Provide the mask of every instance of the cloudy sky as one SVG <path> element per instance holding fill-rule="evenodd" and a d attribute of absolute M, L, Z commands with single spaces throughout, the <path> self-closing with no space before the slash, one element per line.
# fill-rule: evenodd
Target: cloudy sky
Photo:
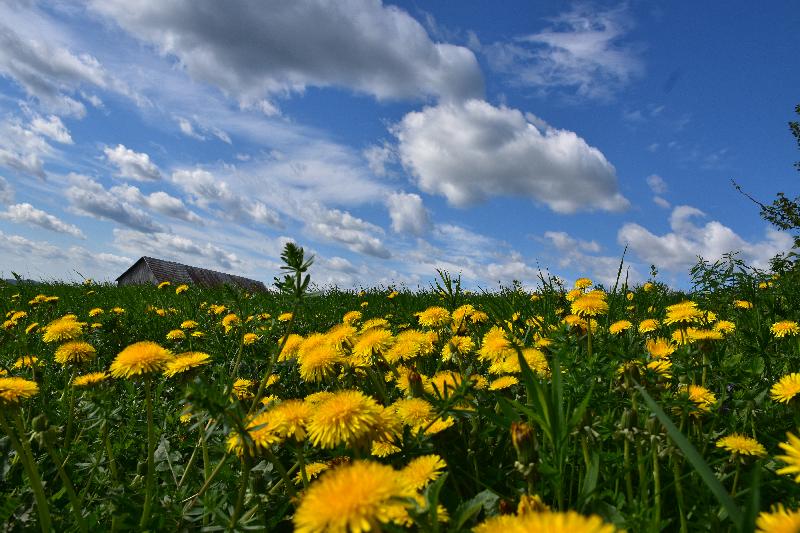
<path fill-rule="evenodd" d="M 5 0 L 0 6 L 0 273 L 47 279 L 113 279 L 140 256 L 151 255 L 271 281 L 283 243 L 294 240 L 316 255 L 315 282 L 342 286 L 427 285 L 438 268 L 461 273 L 470 286 L 492 288 L 515 279 L 534 285 L 540 268 L 571 280 L 583 274 L 605 282 L 613 277 L 626 244 L 630 279 L 641 282 L 655 263 L 664 281 L 686 287 L 688 269 L 699 255 L 712 260 L 733 249 L 757 267 L 792 243 L 759 219 L 757 209 L 730 186 L 733 177 L 753 195 L 768 202 L 778 191 L 796 195 L 798 152 L 786 125 L 800 99 L 797 57 L 800 11 L 794 1 L 710 3 L 651 1 L 572 3 L 552 1 L 381 2 L 377 0 L 228 1 L 194 0 L 126 0 L 66 1 Z"/>

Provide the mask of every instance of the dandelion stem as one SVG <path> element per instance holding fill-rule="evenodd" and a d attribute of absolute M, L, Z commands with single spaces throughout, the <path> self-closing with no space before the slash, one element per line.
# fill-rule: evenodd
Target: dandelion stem
<path fill-rule="evenodd" d="M 119 481 L 119 477 L 117 468 L 113 453 L 113 449 L 110 442 L 109 433 L 108 421 L 106 420 L 103 424 L 103 436 L 104 444 L 108 462 L 109 468 L 113 477 L 115 481 Z"/>
<path fill-rule="evenodd" d="M 309 482 L 306 470 L 304 452 L 302 443 L 296 443 L 296 451 L 298 463 L 300 469 L 301 477 L 303 483 L 304 489 L 307 489 L 309 485 Z"/>
<path fill-rule="evenodd" d="M 681 480 L 682 478 L 679 459 L 677 457 L 673 457 L 673 473 L 675 488 L 676 498 L 678 505 L 678 511 L 680 522 L 680 529 L 681 533 L 688 533 L 688 525 L 685 513 L 684 493 Z"/>
<path fill-rule="evenodd" d="M 145 490 L 145 499 L 142 514 L 140 521 L 140 528 L 145 528 L 149 522 L 153 495 L 155 468 L 154 462 L 155 440 L 153 417 L 153 410 L 151 394 L 151 378 L 147 377 L 145 381 L 146 406 L 147 416 L 147 468 Z"/>
<path fill-rule="evenodd" d="M 230 519 L 228 529 L 232 532 L 235 528 L 235 526 L 238 521 L 243 509 L 250 477 L 251 465 L 251 461 L 245 453 L 242 458 L 242 470 L 240 486 L 234 511 Z"/>
<path fill-rule="evenodd" d="M 660 531 L 661 515 L 661 484 L 659 458 L 657 442 L 652 442 L 653 479 L 654 486 L 653 493 L 654 506 L 653 517 L 653 531 Z"/>
<path fill-rule="evenodd" d="M 76 493 L 70 478 L 66 472 L 59 453 L 53 446 L 50 435 L 44 435 L 46 436 L 42 439 L 49 454 L 57 467 L 58 473 L 71 504 L 80 531 L 84 532 L 88 532 L 88 527 L 82 513 L 82 505 L 80 497 Z"/>
<path fill-rule="evenodd" d="M 67 425 L 65 433 L 64 442 L 65 447 L 69 445 L 71 441 L 73 430 L 74 411 L 75 393 L 75 387 L 68 385 L 70 390 L 69 395 L 69 401 Z M 72 384 L 76 374 L 76 369 L 73 369 L 71 376 L 67 384 Z"/>

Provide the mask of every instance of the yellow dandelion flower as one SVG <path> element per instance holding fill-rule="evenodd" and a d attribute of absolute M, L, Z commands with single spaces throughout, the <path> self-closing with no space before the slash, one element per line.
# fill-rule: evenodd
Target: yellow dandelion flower
<path fill-rule="evenodd" d="M 337 324 L 327 331 L 325 335 L 328 343 L 332 345 L 339 353 L 344 353 L 345 349 L 352 347 L 353 342 L 356 335 L 356 329 L 352 326 L 343 322 L 342 324 Z"/>
<path fill-rule="evenodd" d="M 800 326 L 794 321 L 781 321 L 774 324 L 769 328 L 775 338 L 782 338 L 788 336 L 794 336 L 800 334 Z"/>
<path fill-rule="evenodd" d="M 110 366 L 110 374 L 114 377 L 118 378 L 122 377 L 129 378 L 139 375 L 148 374 L 155 372 L 160 372 L 165 366 L 174 356 L 171 352 L 156 343 L 148 341 L 141 341 L 133 344 L 127 347 L 120 352 Z"/>
<path fill-rule="evenodd" d="M 158 289 L 162 289 L 171 285 L 171 282 L 167 281 L 162 281 L 164 282 L 159 283 L 157 287 Z"/>
<path fill-rule="evenodd" d="M 797 533 L 800 529 L 800 511 L 796 510 L 786 510 L 781 503 L 772 507 L 770 512 L 761 512 L 756 521 L 757 533 Z"/>
<path fill-rule="evenodd" d="M 77 321 L 74 315 L 68 315 L 50 323 L 44 328 L 43 341 L 47 343 L 56 342 L 69 341 L 74 340 L 80 337 L 83 331 L 85 324 Z"/>
<path fill-rule="evenodd" d="M 489 318 L 487 313 L 478 310 L 473 313 L 470 317 L 470 321 L 473 323 L 482 323 L 488 321 Z"/>
<path fill-rule="evenodd" d="M 238 326 L 241 322 L 240 318 L 234 313 L 230 313 L 223 317 L 222 322 L 221 322 L 226 333 L 227 333 L 232 329 Z"/>
<path fill-rule="evenodd" d="M 715 394 L 704 387 L 699 385 L 679 385 L 679 392 L 688 395 L 689 400 L 693 402 L 698 410 L 702 412 L 708 412 L 715 402 L 716 403 L 717 399 Z"/>
<path fill-rule="evenodd" d="M 308 480 L 312 480 L 316 478 L 323 472 L 329 469 L 330 467 L 329 463 L 319 462 L 313 462 L 306 465 L 305 466 L 306 473 Z M 298 471 L 294 478 L 295 484 L 300 485 L 302 482 L 302 473 Z"/>
<path fill-rule="evenodd" d="M 481 347 L 478 352 L 480 360 L 499 361 L 515 353 L 504 331 L 497 326 L 493 326 L 483 337 Z"/>
<path fill-rule="evenodd" d="M 453 311 L 452 316 L 453 323 L 456 330 L 465 324 L 468 319 L 476 312 L 475 308 L 470 304 L 466 304 L 459 307 Z"/>
<path fill-rule="evenodd" d="M 771 387 L 771 396 L 773 400 L 780 402 L 787 403 L 800 393 L 800 373 L 792 373 L 782 377 L 782 378 Z"/>
<path fill-rule="evenodd" d="M 352 446 L 362 443 L 370 438 L 376 431 L 382 423 L 382 407 L 373 399 L 356 390 L 347 390 L 334 393 L 325 400 L 318 404 L 311 416 L 308 424 L 309 436 L 314 446 L 325 448 L 333 448 L 341 444 Z"/>
<path fill-rule="evenodd" d="M 184 292 L 188 291 L 189 287 L 187 284 L 182 284 L 175 288 L 175 294 L 178 295 Z"/>
<path fill-rule="evenodd" d="M 63 365 L 82 363 L 92 360 L 96 355 L 96 351 L 94 347 L 88 343 L 80 341 L 73 341 L 60 345 L 55 352 L 55 361 Z"/>
<path fill-rule="evenodd" d="M 39 393 L 38 383 L 17 377 L 0 377 L 0 404 L 9 405 L 17 404 L 20 400 L 27 399 Z"/>
<path fill-rule="evenodd" d="M 304 381 L 311 382 L 319 382 L 334 375 L 337 363 L 341 362 L 342 358 L 335 348 L 335 347 L 328 343 L 324 336 L 320 335 L 320 342 L 312 344 L 306 345 L 306 341 L 298 354 L 299 370 L 300 375 Z"/>
<path fill-rule="evenodd" d="M 378 440 L 372 442 L 370 453 L 372 456 L 384 458 L 397 453 L 401 451 L 401 448 L 400 448 L 391 442 L 385 441 L 376 441 Z"/>
<path fill-rule="evenodd" d="M 426 391 L 432 394 L 443 397 L 451 395 L 456 388 L 460 385 L 462 378 L 459 373 L 451 371 L 440 371 L 431 378 L 426 381 L 424 385 Z"/>
<path fill-rule="evenodd" d="M 392 406 L 401 422 L 406 425 L 414 427 L 423 424 L 427 424 L 434 415 L 434 410 L 432 405 L 424 399 L 418 398 L 409 398 L 396 401 Z"/>
<path fill-rule="evenodd" d="M 667 357 L 676 351 L 677 347 L 667 339 L 659 337 L 654 339 L 649 339 L 646 341 L 645 348 L 652 358 L 657 359 L 662 359 Z"/>
<path fill-rule="evenodd" d="M 286 322 L 290 321 L 293 317 L 293 314 L 290 312 L 286 312 L 279 314 L 279 315 L 277 319 L 279 322 Z"/>
<path fill-rule="evenodd" d="M 411 490 L 415 491 L 423 489 L 429 483 L 434 481 L 440 477 L 443 471 L 447 466 L 445 462 L 439 455 L 432 454 L 418 457 L 410 461 L 399 473 L 401 482 Z"/>
<path fill-rule="evenodd" d="M 34 331 L 39 327 L 39 323 L 38 322 L 34 322 L 32 323 L 26 327 L 25 332 L 27 334 L 29 334 Z"/>
<path fill-rule="evenodd" d="M 574 284 L 574 288 L 579 289 L 585 289 L 590 287 L 593 285 L 593 281 L 589 278 L 584 277 L 577 279 Z"/>
<path fill-rule="evenodd" d="M 243 400 L 251 399 L 255 396 L 251 389 L 254 387 L 255 383 L 254 381 L 244 378 L 238 378 L 234 383 L 232 392 L 238 399 Z"/>
<path fill-rule="evenodd" d="M 512 376 L 503 376 L 497 379 L 496 379 L 490 383 L 488 389 L 492 391 L 496 391 L 505 389 L 517 384 L 519 382 L 517 378 Z"/>
<path fill-rule="evenodd" d="M 352 350 L 353 357 L 357 365 L 365 365 L 370 363 L 373 354 L 384 354 L 390 348 L 394 341 L 392 333 L 388 330 L 380 328 L 372 328 L 361 334 L 356 340 Z"/>
<path fill-rule="evenodd" d="M 20 357 L 12 364 L 12 368 L 17 369 L 28 368 L 32 368 L 39 364 L 39 358 L 35 356 L 31 355 L 25 355 Z"/>
<path fill-rule="evenodd" d="M 310 533 L 329 532 L 334 533 L 381 531 L 381 526 L 404 514 L 404 504 L 399 499 L 412 496 L 413 492 L 402 485 L 396 471 L 388 466 L 369 461 L 357 461 L 347 465 L 340 466 L 325 473 L 309 487 L 303 496 L 294 515 L 293 521 L 296 533 Z"/>
<path fill-rule="evenodd" d="M 72 387 L 90 387 L 98 384 L 108 379 L 109 375 L 107 372 L 102 371 L 100 372 L 95 372 L 77 376 L 72 380 Z"/>
<path fill-rule="evenodd" d="M 788 465 L 776 471 L 779 474 L 795 475 L 795 482 L 800 483 L 800 438 L 794 434 L 786 432 L 788 441 L 778 445 L 787 455 L 779 455 L 775 457 Z"/>
<path fill-rule="evenodd" d="M 327 391 L 322 391 L 310 394 L 305 397 L 303 400 L 313 407 L 315 407 L 333 396 L 334 393 Z"/>
<path fill-rule="evenodd" d="M 295 334 L 290 334 L 287 338 L 279 357 L 279 361 L 285 361 L 297 358 L 298 356 L 298 351 L 304 340 L 302 336 Z M 279 345 L 283 340 L 283 339 L 279 340 Z"/>
<path fill-rule="evenodd" d="M 111 309 L 110 312 L 117 315 L 120 315 L 125 313 L 125 309 L 124 309 L 120 307 L 115 307 Z"/>
<path fill-rule="evenodd" d="M 656 319 L 645 319 L 639 323 L 638 329 L 639 333 L 643 334 L 647 333 L 652 332 L 658 329 L 661 323 Z"/>
<path fill-rule="evenodd" d="M 196 321 L 192 320 L 186 320 L 181 323 L 180 328 L 183 329 L 189 329 L 189 330 L 197 328 L 199 324 Z"/>
<path fill-rule="evenodd" d="M 375 328 L 383 328 L 385 329 L 390 327 L 390 324 L 388 320 L 384 318 L 373 318 L 366 321 L 362 323 L 360 330 L 362 333 L 370 329 Z"/>
<path fill-rule="evenodd" d="M 474 533 L 527 533 L 540 531 L 550 533 L 614 533 L 617 529 L 612 525 L 604 523 L 600 517 L 596 515 L 587 516 L 581 515 L 574 511 L 559 512 L 549 511 L 534 513 L 525 513 L 521 515 L 499 515 L 488 519 L 473 529 Z"/>
<path fill-rule="evenodd" d="M 361 320 L 363 314 L 359 311 L 354 310 L 346 313 L 343 317 L 342 322 L 351 326 L 355 323 Z"/>
<path fill-rule="evenodd" d="M 436 306 L 432 306 L 423 311 L 416 313 L 420 324 L 422 326 L 436 329 L 444 327 L 450 324 L 452 318 L 448 310 L 442 307 Z"/>
<path fill-rule="evenodd" d="M 253 344 L 259 340 L 259 336 L 257 334 L 253 333 L 246 333 L 243 337 L 243 344 L 246 345 L 251 345 Z"/>
<path fill-rule="evenodd" d="M 88 312 L 89 317 L 95 317 L 100 315 L 104 313 L 104 310 L 101 308 L 93 308 Z"/>
<path fill-rule="evenodd" d="M 682 325 L 686 325 L 690 323 L 698 322 L 702 318 L 703 312 L 697 308 L 697 303 L 690 301 L 685 301 L 677 304 L 670 305 L 666 309 L 667 316 L 664 321 L 665 324 L 670 325 L 675 324 Z"/>
<path fill-rule="evenodd" d="M 736 324 L 734 322 L 723 320 L 721 320 L 714 324 L 713 329 L 721 333 L 726 334 L 734 332 L 736 328 Z"/>
<path fill-rule="evenodd" d="M 167 377 L 172 377 L 179 374 L 184 373 L 194 368 L 210 363 L 211 359 L 209 354 L 201 352 L 185 352 L 179 354 L 173 359 L 166 363 L 164 371 L 164 375 Z"/>
<path fill-rule="evenodd" d="M 306 429 L 312 410 L 312 405 L 302 400 L 293 399 L 283 401 L 278 404 L 267 411 L 275 421 L 275 430 L 276 434 L 283 438 L 292 438 L 298 441 L 304 440 L 306 435 Z"/>
<path fill-rule="evenodd" d="M 168 332 L 165 339 L 174 341 L 186 339 L 186 335 L 184 331 L 180 329 L 176 329 Z"/>
<path fill-rule="evenodd" d="M 254 452 L 282 442 L 284 439 L 277 431 L 280 421 L 268 411 L 254 415 L 251 417 L 245 427 L 247 433 L 246 437 L 236 431 L 228 437 L 227 444 L 228 451 L 237 453 L 237 455 L 242 455 L 249 450 Z"/>
<path fill-rule="evenodd" d="M 650 282 L 646 282 L 642 287 L 642 289 L 646 292 L 650 292 L 655 286 L 654 284 Z"/>
<path fill-rule="evenodd" d="M 615 322 L 609 326 L 609 333 L 614 334 L 612 335 L 617 335 L 631 328 L 633 324 L 627 320 L 622 320 Z"/>
<path fill-rule="evenodd" d="M 433 343 L 430 337 L 423 332 L 412 329 L 399 333 L 395 338 L 395 342 L 391 347 L 384 355 L 388 362 L 392 363 L 396 363 L 400 361 L 410 360 L 422 355 L 430 354 L 433 349 Z"/>
<path fill-rule="evenodd" d="M 444 419 L 440 418 L 436 420 L 436 421 L 429 425 L 425 431 L 425 435 L 431 436 L 441 432 L 450 427 L 454 425 L 454 418 L 448 418 Z"/>
<path fill-rule="evenodd" d="M 757 440 L 738 433 L 733 433 L 717 440 L 716 446 L 725 449 L 735 456 L 739 455 L 762 456 L 766 456 L 766 449 Z"/>
<path fill-rule="evenodd" d="M 703 328 L 696 328 L 690 327 L 686 329 L 686 335 L 690 342 L 714 340 L 722 340 L 723 336 L 721 332 L 716 330 Z"/>
<path fill-rule="evenodd" d="M 754 306 L 751 302 L 744 300 L 734 300 L 734 305 L 736 308 L 745 309 L 750 309 Z"/>
<path fill-rule="evenodd" d="M 664 378 L 669 379 L 672 377 L 671 370 L 672 366 L 672 362 L 667 359 L 658 359 L 649 362 L 646 366 L 648 369 L 652 370 Z"/>
<path fill-rule="evenodd" d="M 566 293 L 565 297 L 568 302 L 574 302 L 576 299 L 584 294 L 582 289 L 574 288 Z"/>

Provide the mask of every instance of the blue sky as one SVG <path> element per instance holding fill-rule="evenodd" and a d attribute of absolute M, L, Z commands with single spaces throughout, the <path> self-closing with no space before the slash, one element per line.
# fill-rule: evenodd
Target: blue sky
<path fill-rule="evenodd" d="M 697 256 L 712 260 L 737 249 L 748 263 L 765 268 L 770 257 L 791 247 L 791 238 L 760 221 L 757 209 L 730 186 L 733 177 L 756 197 L 769 202 L 779 190 L 795 195 L 797 149 L 786 125 L 800 99 L 797 61 L 799 13 L 794 2 L 749 3 L 637 2 L 382 2 L 369 0 L 272 2 L 238 0 L 224 3 L 182 0 L 47 2 L 11 0 L 0 7 L 0 272 L 48 279 L 113 279 L 141 255 L 151 255 L 271 281 L 283 243 L 294 240 L 317 256 L 313 274 L 317 284 L 426 286 L 439 268 L 461 273 L 468 285 L 490 288 L 517 279 L 534 286 L 540 268 L 571 281 L 583 274 L 608 284 L 626 244 L 629 279 L 643 282 L 654 263 L 663 281 L 684 287 Z"/>

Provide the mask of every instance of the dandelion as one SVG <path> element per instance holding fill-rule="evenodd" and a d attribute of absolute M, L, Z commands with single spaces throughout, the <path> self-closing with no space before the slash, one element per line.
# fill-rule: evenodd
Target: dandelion
<path fill-rule="evenodd" d="M 434 414 L 433 406 L 425 400 L 420 398 L 409 398 L 397 401 L 391 406 L 403 424 L 413 427 L 428 423 Z"/>
<path fill-rule="evenodd" d="M 638 328 L 639 333 L 643 334 L 652 332 L 658 329 L 660 325 L 659 320 L 650 318 L 652 319 L 646 319 L 640 322 Z"/>
<path fill-rule="evenodd" d="M 566 300 L 569 302 L 573 302 L 579 297 L 583 294 L 583 290 L 577 288 L 570 290 L 565 296 Z"/>
<path fill-rule="evenodd" d="M 397 453 L 401 451 L 401 448 L 400 448 L 391 442 L 387 441 L 376 441 L 378 440 L 372 442 L 370 453 L 372 456 L 384 458 Z"/>
<path fill-rule="evenodd" d="M 607 314 L 609 307 L 603 296 L 596 296 L 589 293 L 578 298 L 573 302 L 571 307 L 572 313 L 582 317 L 590 317 Z"/>
<path fill-rule="evenodd" d="M 593 281 L 591 279 L 584 277 L 577 279 L 574 284 L 574 288 L 579 289 L 585 289 L 590 287 L 593 285 Z"/>
<path fill-rule="evenodd" d="M 447 466 L 445 462 L 439 455 L 432 454 L 418 457 L 410 461 L 399 473 L 401 483 L 411 490 L 415 491 L 423 489 L 427 484 L 434 481 L 440 477 L 443 469 Z"/>
<path fill-rule="evenodd" d="M 702 316 L 702 311 L 699 310 L 696 303 L 691 301 L 686 301 L 671 305 L 666 308 L 667 316 L 663 323 L 669 325 L 676 324 L 680 326 L 684 326 L 690 323 L 698 322 Z"/>
<path fill-rule="evenodd" d="M 524 533 L 538 531 L 553 533 L 613 533 L 617 529 L 612 525 L 604 523 L 598 515 L 584 516 L 574 511 L 559 512 L 545 511 L 536 513 L 525 513 L 521 515 L 499 515 L 488 519 L 473 529 L 474 533 Z"/>
<path fill-rule="evenodd" d="M 306 475 L 308 480 L 311 480 L 316 478 L 323 472 L 329 469 L 330 467 L 328 463 L 320 462 L 313 462 L 306 465 L 305 466 Z M 295 484 L 302 484 L 302 474 L 303 473 L 299 472 L 295 475 L 294 480 Z"/>
<path fill-rule="evenodd" d="M 708 412 L 713 404 L 717 401 L 715 394 L 704 387 L 699 385 L 681 385 L 679 388 L 679 392 L 687 394 L 690 401 L 692 401 L 700 412 Z"/>
<path fill-rule="evenodd" d="M 670 379 L 672 377 L 671 370 L 672 366 L 672 362 L 667 359 L 658 359 L 648 363 L 646 366 L 648 369 L 652 370 L 658 374 L 666 379 Z"/>
<path fill-rule="evenodd" d="M 762 456 L 766 455 L 766 449 L 757 440 L 738 433 L 733 433 L 717 440 L 716 445 L 719 448 L 723 448 L 735 456 L 739 455 Z"/>
<path fill-rule="evenodd" d="M 497 379 L 496 379 L 490 383 L 488 389 L 492 391 L 496 391 L 505 389 L 517 384 L 519 382 L 517 378 L 512 376 L 503 376 Z"/>
<path fill-rule="evenodd" d="M 75 340 L 81 336 L 85 323 L 78 322 L 74 315 L 67 315 L 59 319 L 53 321 L 44 328 L 43 341 L 47 343 L 67 341 Z"/>
<path fill-rule="evenodd" d="M 442 307 L 436 306 L 432 306 L 423 311 L 416 313 L 420 324 L 422 326 L 436 329 L 444 327 L 450 324 L 452 318 L 448 310 Z"/>
<path fill-rule="evenodd" d="M 341 362 L 342 358 L 333 345 L 326 342 L 322 342 L 314 346 L 304 349 L 298 354 L 299 370 L 300 375 L 304 381 L 311 382 L 319 382 L 332 376 L 335 371 L 336 364 Z"/>
<path fill-rule="evenodd" d="M 792 373 L 782 377 L 782 378 L 771 387 L 771 396 L 773 400 L 784 403 L 788 403 L 796 396 L 800 393 L 800 373 Z"/>
<path fill-rule="evenodd" d="M 92 318 L 100 315 L 104 313 L 104 310 L 101 308 L 94 308 L 89 311 L 88 316 Z"/>
<path fill-rule="evenodd" d="M 743 309 L 750 309 L 754 306 L 751 302 L 743 300 L 734 300 L 734 305 L 736 308 Z"/>
<path fill-rule="evenodd" d="M 120 315 L 125 313 L 125 309 L 124 309 L 120 307 L 115 307 L 111 309 L 110 312 L 117 315 Z"/>
<path fill-rule="evenodd" d="M 723 320 L 721 320 L 714 324 L 713 329 L 723 334 L 726 334 L 734 332 L 736 328 L 736 324 L 734 322 Z"/>
<path fill-rule="evenodd" d="M 352 446 L 358 445 L 369 439 L 380 427 L 382 420 L 382 407 L 373 399 L 356 390 L 347 390 L 334 393 L 317 405 L 308 423 L 309 436 L 314 446 L 325 448 L 333 448 L 341 444 Z"/>
<path fill-rule="evenodd" d="M 39 323 L 38 322 L 34 322 L 32 323 L 26 327 L 25 331 L 26 335 L 27 335 L 34 331 L 39 327 Z"/>
<path fill-rule="evenodd" d="M 442 371 L 437 373 L 425 383 L 425 390 L 432 394 L 443 397 L 450 395 L 460 384 L 462 380 L 461 375 L 456 372 L 448 371 Z"/>
<path fill-rule="evenodd" d="M 16 404 L 20 401 L 31 397 L 39 393 L 38 383 L 17 377 L 0 377 L 0 402 L 3 406 Z"/>
<path fill-rule="evenodd" d="M 55 361 L 63 365 L 72 364 L 84 363 L 93 359 L 96 355 L 96 351 L 94 347 L 88 343 L 80 341 L 72 341 L 64 344 L 58 347 L 55 352 Z"/>
<path fill-rule="evenodd" d="M 655 339 L 648 339 L 645 345 L 646 349 L 652 358 L 659 359 L 665 358 L 672 354 L 676 351 L 677 347 L 667 339 L 659 337 Z"/>
<path fill-rule="evenodd" d="M 25 355 L 20 357 L 13 363 L 12 368 L 17 369 L 28 368 L 32 368 L 39 364 L 39 358 L 35 356 L 31 355 Z"/>
<path fill-rule="evenodd" d="M 201 352 L 185 352 L 177 355 L 165 365 L 164 374 L 167 377 L 173 377 L 179 374 L 187 372 L 192 369 L 210 363 L 211 359 L 209 354 Z"/>
<path fill-rule="evenodd" d="M 795 475 L 795 482 L 800 483 L 800 438 L 794 434 L 786 432 L 788 442 L 779 443 L 780 447 L 787 455 L 779 455 L 775 457 L 788 465 L 776 471 L 779 474 Z"/>
<path fill-rule="evenodd" d="M 345 324 L 352 325 L 357 322 L 361 320 L 362 316 L 362 312 L 353 310 L 355 311 L 350 311 L 346 313 L 343 317 L 342 322 Z"/>
<path fill-rule="evenodd" d="M 72 381 L 72 387 L 87 388 L 103 382 L 108 379 L 109 375 L 107 372 L 102 371 L 76 376 Z"/>
<path fill-rule="evenodd" d="M 295 334 L 290 334 L 287 338 L 279 357 L 279 361 L 284 361 L 297 358 L 298 356 L 298 351 L 304 340 L 302 336 Z M 284 340 L 281 337 L 279 344 Z"/>
<path fill-rule="evenodd" d="M 504 331 L 497 326 L 493 326 L 483 337 L 481 347 L 478 353 L 480 359 L 492 361 L 499 361 L 515 353 Z"/>
<path fill-rule="evenodd" d="M 384 356 L 388 362 L 393 363 L 414 359 L 419 356 L 432 353 L 433 349 L 433 343 L 430 337 L 421 331 L 412 329 L 401 332 L 397 335 L 394 343 Z"/>
<path fill-rule="evenodd" d="M 198 327 L 198 323 L 196 321 L 192 320 L 186 320 L 181 323 L 180 328 L 183 329 L 190 329 L 188 330 L 194 329 Z"/>
<path fill-rule="evenodd" d="M 166 287 L 170 286 L 172 284 L 168 281 L 164 281 L 160 283 L 159 283 L 157 287 L 159 289 L 163 289 Z"/>
<path fill-rule="evenodd" d="M 188 291 L 189 288 L 187 284 L 182 284 L 175 288 L 175 294 L 178 295 L 184 292 Z"/>
<path fill-rule="evenodd" d="M 166 340 L 176 341 L 185 339 L 186 335 L 184 331 L 180 329 L 176 329 L 168 332 L 166 336 Z"/>
<path fill-rule="evenodd" d="M 800 511 L 796 510 L 786 510 L 781 503 L 772 507 L 770 512 L 761 512 L 756 521 L 757 533 L 795 533 L 800 531 Z"/>
<path fill-rule="evenodd" d="M 256 451 L 279 443 L 284 440 L 277 432 L 279 421 L 268 411 L 254 415 L 245 426 L 247 434 L 247 438 L 237 432 L 230 435 L 227 441 L 227 445 L 228 451 L 237 453 L 237 455 L 242 455 L 247 451 Z M 249 450 L 252 443 L 253 450 Z"/>
<path fill-rule="evenodd" d="M 388 466 L 369 461 L 357 461 L 347 465 L 341 466 L 323 474 L 315 483 L 311 485 L 302 498 L 293 518 L 296 533 L 339 532 L 361 533 L 368 531 L 381 531 L 381 526 L 404 514 L 404 504 L 397 500 L 412 496 L 413 492 L 402 484 L 397 472 Z"/>
<path fill-rule="evenodd" d="M 280 322 L 286 322 L 290 321 L 293 317 L 293 314 L 290 312 L 284 312 L 279 315 L 277 319 Z"/>
<path fill-rule="evenodd" d="M 781 321 L 774 324 L 770 327 L 770 331 L 771 331 L 775 338 L 782 338 L 788 336 L 794 336 L 800 334 L 800 328 L 796 321 Z"/>
<path fill-rule="evenodd" d="M 227 333 L 232 329 L 242 323 L 237 315 L 233 313 L 228 313 L 222 320 L 222 324 L 226 333 Z"/>
<path fill-rule="evenodd" d="M 352 354 L 357 364 L 364 365 L 369 364 L 373 355 L 378 354 L 384 354 L 391 346 L 394 341 L 394 337 L 389 330 L 377 328 L 373 328 L 366 331 L 359 336 L 353 347 Z"/>
<path fill-rule="evenodd" d="M 621 320 L 616 322 L 615 322 L 609 326 L 609 333 L 616 335 L 628 330 L 632 327 L 632 323 L 627 320 Z"/>
<path fill-rule="evenodd" d="M 257 334 L 253 333 L 246 333 L 243 337 L 243 344 L 246 345 L 251 345 L 253 344 L 259 340 L 259 336 Z"/>
<path fill-rule="evenodd" d="M 390 328 L 390 324 L 388 320 L 384 318 L 374 318 L 365 321 L 361 326 L 360 331 L 362 333 L 374 328 L 382 328 L 386 329 Z"/>
<path fill-rule="evenodd" d="M 237 398 L 241 400 L 245 400 L 253 398 L 255 394 L 250 390 L 254 387 L 255 383 L 251 380 L 243 378 L 239 378 L 234 382 L 232 392 Z"/>
<path fill-rule="evenodd" d="M 110 366 L 110 373 L 113 377 L 120 378 L 120 377 L 129 378 L 140 375 L 149 374 L 162 371 L 168 362 L 173 359 L 174 355 L 170 351 L 151 341 L 141 341 L 133 344 L 127 347 L 120 352 Z"/>

